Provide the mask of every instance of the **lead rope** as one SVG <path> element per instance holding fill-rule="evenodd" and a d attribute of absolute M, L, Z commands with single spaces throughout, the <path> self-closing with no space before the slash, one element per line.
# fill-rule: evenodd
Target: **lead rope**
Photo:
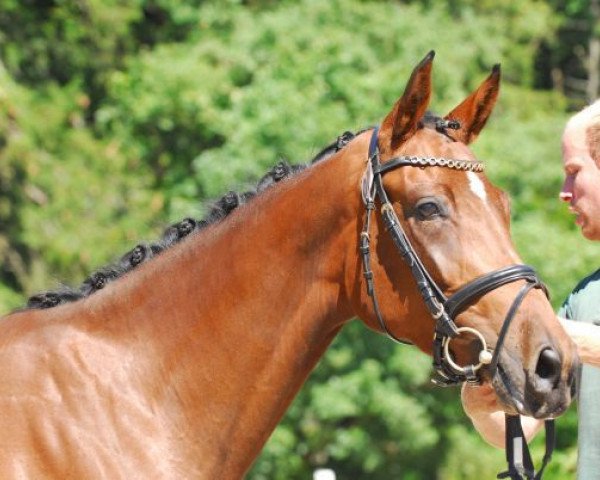
<path fill-rule="evenodd" d="M 501 479 L 509 478 L 512 480 L 540 480 L 546 467 L 550 461 L 555 447 L 555 424 L 553 419 L 545 421 L 546 438 L 545 447 L 545 452 L 540 470 L 539 470 L 536 475 L 532 460 L 522 427 L 519 415 L 505 415 L 505 424 L 506 458 L 508 465 L 508 470 L 499 474 L 496 478 Z"/>

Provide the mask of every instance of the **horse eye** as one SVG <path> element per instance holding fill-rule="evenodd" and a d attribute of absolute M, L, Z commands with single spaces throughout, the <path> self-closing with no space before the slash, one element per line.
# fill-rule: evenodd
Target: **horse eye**
<path fill-rule="evenodd" d="M 416 205 L 417 216 L 422 220 L 426 220 L 435 218 L 442 215 L 442 211 L 439 205 L 435 202 L 431 200 L 423 201 Z"/>

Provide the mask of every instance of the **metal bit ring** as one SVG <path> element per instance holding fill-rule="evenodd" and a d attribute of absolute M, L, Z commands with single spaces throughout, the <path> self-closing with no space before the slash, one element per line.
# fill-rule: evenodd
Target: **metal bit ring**
<path fill-rule="evenodd" d="M 476 371 L 483 366 L 491 363 L 492 357 L 492 352 L 488 350 L 486 341 L 482 334 L 476 329 L 469 327 L 460 327 L 456 330 L 459 334 L 465 332 L 471 333 L 477 337 L 481 344 L 482 348 L 479 354 L 479 363 L 473 366 L 473 370 Z M 465 369 L 457 364 L 451 357 L 449 349 L 449 345 L 452 338 L 446 337 L 443 344 L 443 351 L 446 360 L 451 367 L 458 372 L 464 373 Z"/>

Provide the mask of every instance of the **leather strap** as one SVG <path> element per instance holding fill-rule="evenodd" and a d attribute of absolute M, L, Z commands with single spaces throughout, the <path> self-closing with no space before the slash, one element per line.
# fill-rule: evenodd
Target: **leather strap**
<path fill-rule="evenodd" d="M 510 478 L 512 480 L 541 480 L 544 471 L 552 457 L 555 446 L 556 435 L 555 434 L 555 423 L 553 419 L 545 420 L 545 427 L 546 433 L 545 452 L 541 467 L 537 473 L 536 473 L 525 436 L 522 428 L 520 415 L 505 415 L 505 436 L 506 458 L 508 465 L 508 470 L 497 475 L 498 479 Z"/>
<path fill-rule="evenodd" d="M 506 284 L 523 279 L 537 284 L 548 294 L 546 289 L 538 280 L 537 274 L 533 268 L 527 265 L 513 265 L 486 274 L 475 279 L 462 287 L 447 300 L 445 307 L 448 314 L 453 318 L 458 313 L 463 310 L 466 305 L 495 289 Z"/>
<path fill-rule="evenodd" d="M 495 376 L 498 367 L 499 357 L 508 329 L 518 309 L 528 292 L 533 288 L 538 287 L 539 283 L 536 281 L 528 281 L 520 290 L 512 304 L 507 314 L 501 329 L 498 335 L 498 339 L 495 347 L 490 366 L 489 365 L 491 379 Z"/>

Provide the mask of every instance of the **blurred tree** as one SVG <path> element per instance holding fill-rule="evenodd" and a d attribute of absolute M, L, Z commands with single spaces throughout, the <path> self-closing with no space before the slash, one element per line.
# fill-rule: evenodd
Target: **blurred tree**
<path fill-rule="evenodd" d="M 0 307 L 16 306 L 19 300 L 15 292 L 22 289 L 26 275 L 20 253 L 25 248 L 17 240 L 22 230 L 21 220 L 19 214 L 19 209 L 21 205 L 27 202 L 24 186 L 24 180 L 26 176 L 27 148 L 19 144 L 19 138 L 21 134 L 18 124 L 18 106 L 24 94 L 11 80 L 6 72 L 0 65 L 0 276 L 2 280 L 0 291 Z M 20 162 L 10 153 L 11 149 L 19 151 L 24 155 Z"/>
<path fill-rule="evenodd" d="M 0 228 L 0 243 L 2 290 L 11 289 L 26 295 L 55 285 L 56 272 L 64 279 L 80 277 L 96 265 L 115 255 L 115 246 L 125 247 L 148 232 L 148 228 L 162 207 L 162 201 L 153 200 L 153 195 L 146 187 L 149 180 L 141 173 L 129 175 L 138 169 L 139 161 L 123 157 L 118 141 L 98 140 L 86 127 L 83 118 L 90 102 L 74 88 L 46 88 L 43 94 L 28 92 L 10 81 L 1 69 L 2 86 L 0 92 Z M 14 305 L 14 296 L 9 296 L 7 300 L 1 299 L 0 304 L 5 309 Z"/>
<path fill-rule="evenodd" d="M 559 27 L 544 43 L 538 54 L 536 61 L 537 68 L 536 85 L 545 88 L 552 88 L 564 92 L 572 101 L 573 106 L 580 107 L 585 103 L 600 97 L 600 2 L 596 0 L 549 0 L 548 2 L 555 11 L 559 20 Z"/>
<path fill-rule="evenodd" d="M 85 0 L 4 0 L 0 12 L 0 57 L 7 70 L 0 69 L 0 309 L 5 311 L 23 302 L 23 296 L 61 280 L 75 282 L 92 269 L 117 256 L 139 240 L 158 235 L 156 225 L 188 215 L 200 216 L 203 202 L 254 179 L 279 160 L 305 161 L 343 131 L 361 128 L 380 120 L 401 93 L 412 67 L 429 49 L 436 49 L 433 109 L 443 113 L 456 105 L 487 73 L 493 64 L 501 61 L 505 80 L 500 105 L 474 150 L 486 161 L 488 176 L 509 192 L 513 200 L 514 237 L 524 260 L 536 266 L 548 282 L 556 305 L 598 255 L 580 238 L 565 210 L 554 200 L 561 180 L 559 138 L 568 104 L 560 93 L 533 91 L 532 87 L 566 65 L 570 50 L 590 36 L 581 35 L 556 43 L 565 28 L 565 18 L 583 18 L 592 1 L 480 0 L 385 2 L 350 0 L 317 1 Z M 300 394 L 248 477 L 255 479 L 309 478 L 313 467 L 333 466 L 340 479 L 487 478 L 502 465 L 502 453 L 484 445 L 459 409 L 457 390 L 438 390 L 428 384 L 429 359 L 411 347 L 399 347 L 353 323 L 343 331 Z M 548 478 L 561 478 L 572 473 L 576 433 L 572 411 L 559 422 L 562 451 Z M 546 69 L 536 73 L 535 51 L 547 49 Z M 472 448 L 479 454 L 456 461 Z"/>
<path fill-rule="evenodd" d="M 132 51 L 135 45 L 129 31 L 131 23 L 140 18 L 141 11 L 137 1 L 105 0 L 87 0 L 79 2 L 52 0 L 3 0 L 0 10 L 0 55 L 7 69 L 16 80 L 36 88 L 54 83 L 65 85 L 76 82 L 84 86 L 91 107 L 86 113 L 93 113 L 96 105 L 104 95 L 105 74 L 121 66 L 126 53 Z"/>
<path fill-rule="evenodd" d="M 554 11 L 550 2 L 541 0 L 448 0 L 441 2 L 430 0 L 405 0 L 409 3 L 421 5 L 425 11 L 435 6 L 446 9 L 452 18 L 462 23 L 481 22 L 489 39 L 476 38 L 478 43 L 486 43 L 493 39 L 504 67 L 504 78 L 521 85 L 532 86 L 536 73 L 532 67 L 532 59 L 541 47 L 553 38 L 554 33 L 558 27 L 561 17 Z M 462 48 L 461 40 L 457 39 L 451 43 Z"/>

